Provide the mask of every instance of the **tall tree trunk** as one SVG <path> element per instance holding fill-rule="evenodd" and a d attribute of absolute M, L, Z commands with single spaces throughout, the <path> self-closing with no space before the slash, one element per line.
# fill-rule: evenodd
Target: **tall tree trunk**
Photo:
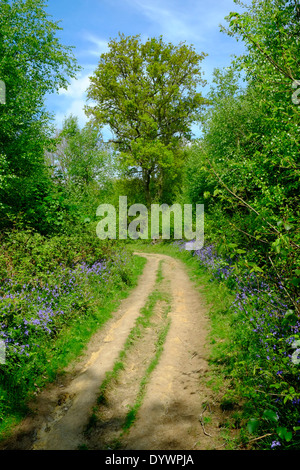
<path fill-rule="evenodd" d="M 151 178 L 151 173 L 152 171 L 148 169 L 143 169 L 142 172 L 143 177 L 144 189 L 146 201 L 148 208 L 150 208 L 151 202 L 150 184 Z"/>

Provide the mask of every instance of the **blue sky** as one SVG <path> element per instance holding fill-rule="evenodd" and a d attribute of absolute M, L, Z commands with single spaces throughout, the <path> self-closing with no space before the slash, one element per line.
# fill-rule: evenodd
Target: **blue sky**
<path fill-rule="evenodd" d="M 51 95 L 47 100 L 46 106 L 55 116 L 55 126 L 61 129 L 64 118 L 72 114 L 78 117 L 81 126 L 85 125 L 86 119 L 83 108 L 86 103 L 86 90 L 89 84 L 89 78 L 97 66 L 101 53 L 107 51 L 107 44 L 111 38 L 117 38 L 119 33 L 123 33 L 127 36 L 140 34 L 142 40 L 162 35 L 165 42 L 171 42 L 176 45 L 183 41 L 195 48 L 197 52 L 204 52 L 208 54 L 202 63 L 205 79 L 210 82 L 214 68 L 222 68 L 229 65 L 234 54 L 240 55 L 243 51 L 243 44 L 235 39 L 220 32 L 219 24 L 228 25 L 224 18 L 232 11 L 240 11 L 239 6 L 235 4 L 233 0 L 48 0 L 47 12 L 52 16 L 54 21 L 60 21 L 60 25 L 63 29 L 60 33 L 62 44 L 76 47 L 73 52 L 77 59 L 79 65 L 83 67 L 76 80 L 72 80 L 68 90 L 61 90 L 58 95 Z M 203 90 L 204 95 L 208 90 L 209 84 Z M 197 127 L 193 130 L 197 138 Z M 250 0 L 243 1 L 249 4 Z"/>

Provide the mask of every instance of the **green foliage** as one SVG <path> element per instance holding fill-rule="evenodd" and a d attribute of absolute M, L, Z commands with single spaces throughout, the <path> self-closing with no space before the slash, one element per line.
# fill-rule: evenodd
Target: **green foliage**
<path fill-rule="evenodd" d="M 46 279 L 49 272 L 54 272 L 58 265 L 69 268 L 78 263 L 86 262 L 90 264 L 97 259 L 107 259 L 111 251 L 112 242 L 106 241 L 100 242 L 96 236 L 95 225 L 88 225 L 74 231 L 73 235 L 59 235 L 48 237 L 42 235 L 29 229 L 25 231 L 11 231 L 1 237 L 0 256 L 0 279 L 2 282 L 13 276 L 17 276 L 21 283 L 29 281 L 37 276 Z"/>
<path fill-rule="evenodd" d="M 269 0 L 265 2 L 253 2 L 243 14 L 230 14 L 228 34 L 243 38 L 247 50 L 246 54 L 235 60 L 225 71 L 216 70 L 209 98 L 211 104 L 203 121 L 203 138 L 192 148 L 186 165 L 184 194 L 193 202 L 205 202 L 207 217 L 207 233 L 230 254 L 239 255 L 237 248 L 245 251 L 245 259 L 240 262 L 266 273 L 271 272 L 275 283 L 280 279 L 293 308 L 299 311 L 299 257 L 300 237 L 297 222 L 299 218 L 299 108 L 292 100 L 294 78 L 300 74 L 298 47 L 294 39 L 299 28 L 297 3 Z M 239 87 L 240 71 L 247 80 L 244 88 Z"/>
<path fill-rule="evenodd" d="M 29 231 L 22 233 L 11 233 L 2 241 L 0 261 L 2 282 L 0 288 L 0 337 L 6 344 L 6 362 L 0 365 L 0 430 L 4 430 L 11 417 L 27 411 L 24 407 L 27 400 L 50 380 L 54 379 L 58 373 L 80 354 L 93 333 L 106 322 L 122 297 L 126 296 L 130 288 L 135 284 L 146 260 L 128 255 L 125 247 L 120 247 L 113 243 L 100 242 L 95 235 L 95 226 L 71 237 L 64 236 L 47 238 Z"/>
<path fill-rule="evenodd" d="M 216 70 L 209 95 L 210 105 L 202 120 L 204 136 L 189 149 L 184 170 L 182 198 L 185 202 L 205 204 L 205 220 L 206 248 L 195 254 L 202 264 L 205 259 L 213 280 L 217 279 L 222 287 L 211 285 L 212 294 L 210 299 L 217 298 L 216 310 L 212 314 L 214 349 L 211 362 L 230 384 L 224 398 L 225 402 L 236 403 L 241 402 L 242 445 L 265 449 L 299 449 L 299 364 L 291 359 L 297 354 L 293 345 L 299 338 L 299 313 L 300 238 L 298 225 L 299 215 L 299 107 L 293 95 L 295 89 L 294 80 L 300 75 L 299 56 L 299 3 L 269 0 L 265 2 L 255 1 L 245 7 L 246 13 L 230 14 L 228 34 L 242 38 L 247 51 L 223 71 Z M 222 301 L 216 293 L 218 288 L 226 298 L 226 289 L 237 299 L 224 309 L 220 307 Z M 214 243 L 214 251 L 209 251 L 209 242 Z"/>
<path fill-rule="evenodd" d="M 92 77 L 87 96 L 96 102 L 96 106 L 86 108 L 98 126 L 108 125 L 116 137 L 114 141 L 121 155 L 124 166 L 137 174 L 141 173 L 146 200 L 149 204 L 151 200 L 151 181 L 156 179 L 158 183 L 158 192 L 162 191 L 163 183 L 173 174 L 172 180 L 176 177 L 180 166 L 179 149 L 183 139 L 190 139 L 191 135 L 190 126 L 197 117 L 205 101 L 197 89 L 197 85 L 204 83 L 201 76 L 200 63 L 206 54 L 198 54 L 191 48 L 182 43 L 178 46 L 163 43 L 162 37 L 149 39 L 142 45 L 140 36 L 128 37 L 120 35 L 119 39 L 111 40 L 109 44 L 109 52 L 101 55 L 99 64 Z"/>
<path fill-rule="evenodd" d="M 53 170 L 53 174 L 60 177 L 63 183 L 68 187 L 72 185 L 78 185 L 86 187 L 91 183 L 96 181 L 100 184 L 104 184 L 107 178 L 110 176 L 109 171 L 112 172 L 113 168 L 108 168 L 108 164 L 112 164 L 112 159 L 108 159 L 109 155 L 102 140 L 99 129 L 94 127 L 89 123 L 80 129 L 77 117 L 72 115 L 64 120 L 62 131 L 58 133 L 54 143 L 54 148 L 53 152 L 47 152 L 48 161 Z"/>
<path fill-rule="evenodd" d="M 52 205 L 60 201 L 61 207 L 59 226 L 60 232 L 71 233 L 75 225 L 83 226 L 89 222 L 95 220 L 97 207 L 105 199 L 106 204 L 110 201 L 115 191 L 114 182 L 120 173 L 115 154 L 112 146 L 103 142 L 99 129 L 88 123 L 81 129 L 78 123 L 78 118 L 72 115 L 64 120 L 62 131 L 57 131 L 51 147 L 46 153 L 46 162 L 51 174 L 52 188 L 52 193 L 47 199 Z"/>
<path fill-rule="evenodd" d="M 74 77 L 78 69 L 70 47 L 61 46 L 56 33 L 61 29 L 55 22 L 48 19 L 45 9 L 46 3 L 42 0 L 3 0 L 0 5 L 0 79 L 6 84 L 6 103 L 0 105 L 0 176 L 5 170 L 6 176 L 1 176 L 0 193 L 0 218 L 2 227 L 10 226 L 20 220 L 36 228 L 44 218 L 43 201 L 51 192 L 49 176 L 44 165 L 44 150 L 49 138 L 49 115 L 44 108 L 45 96 L 67 86 L 67 77 Z"/>

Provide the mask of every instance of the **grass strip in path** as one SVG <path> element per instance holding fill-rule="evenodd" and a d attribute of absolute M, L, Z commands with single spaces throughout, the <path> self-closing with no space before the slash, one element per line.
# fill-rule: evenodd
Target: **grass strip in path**
<path fill-rule="evenodd" d="M 162 273 L 162 262 L 160 262 L 156 280 L 156 287 L 149 297 L 147 302 L 130 333 L 122 351 L 112 370 L 108 372 L 105 379 L 100 388 L 98 404 L 95 408 L 85 435 L 85 443 L 81 448 L 96 449 L 116 449 L 122 446 L 121 441 L 123 434 L 128 432 L 135 420 L 145 394 L 148 381 L 159 360 L 170 324 L 169 313 L 171 302 L 170 296 L 167 292 L 167 284 L 164 280 Z"/>

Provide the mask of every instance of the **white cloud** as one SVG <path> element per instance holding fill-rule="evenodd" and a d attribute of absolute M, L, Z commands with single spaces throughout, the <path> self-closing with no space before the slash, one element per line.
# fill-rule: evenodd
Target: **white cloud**
<path fill-rule="evenodd" d="M 227 24 L 224 19 L 231 11 L 241 10 L 234 2 L 234 0 L 184 0 L 150 0 L 126 0 L 129 5 L 134 9 L 138 11 L 151 22 L 151 30 L 154 26 L 158 31 L 170 41 L 186 41 L 199 44 L 210 44 L 212 40 L 216 48 L 216 36 L 220 34 L 219 27 L 220 23 Z M 219 35 L 220 42 L 222 45 L 222 37 Z M 246 4 L 251 0 L 243 0 Z"/>
<path fill-rule="evenodd" d="M 87 89 L 89 86 L 90 82 L 89 78 L 91 74 L 87 73 L 83 75 L 79 74 L 77 78 L 73 78 L 71 79 L 69 87 L 66 89 L 61 88 L 59 91 L 59 95 L 67 96 L 71 98 L 76 98 L 81 97 L 86 94 Z"/>
<path fill-rule="evenodd" d="M 192 29 L 189 20 L 191 15 L 185 10 L 176 10 L 175 5 L 169 5 L 165 2 L 150 2 L 146 0 L 128 0 L 131 5 L 136 7 L 140 10 L 142 14 L 155 23 L 159 25 L 162 34 L 171 40 L 197 40 L 201 39 L 201 34 L 199 33 L 199 29 Z"/>
<path fill-rule="evenodd" d="M 86 124 L 87 120 L 87 116 L 85 115 L 84 108 L 85 104 L 86 106 L 86 101 L 83 99 L 75 99 L 77 100 L 73 100 L 68 103 L 66 103 L 65 110 L 56 112 L 55 119 L 55 124 L 58 129 L 62 129 L 63 123 L 64 120 L 72 114 L 74 116 L 78 117 L 78 122 L 80 127 L 82 127 Z"/>
<path fill-rule="evenodd" d="M 94 66 L 88 66 L 84 71 L 78 74 L 77 78 L 73 78 L 70 80 L 70 84 L 67 89 L 60 88 L 58 96 L 54 97 L 49 97 L 49 104 L 51 104 L 52 99 L 55 106 L 55 124 L 57 128 L 61 129 L 65 118 L 71 115 L 71 114 L 78 117 L 79 126 L 84 126 L 87 121 L 87 117 L 85 114 L 84 108 L 87 103 L 87 92 L 90 82 L 89 78 L 94 70 Z"/>
<path fill-rule="evenodd" d="M 108 41 L 100 38 L 88 32 L 87 31 L 84 35 L 84 39 L 91 43 L 95 46 L 95 48 L 86 50 L 84 53 L 86 56 L 86 54 L 98 57 L 103 53 L 107 52 L 108 50 Z"/>

